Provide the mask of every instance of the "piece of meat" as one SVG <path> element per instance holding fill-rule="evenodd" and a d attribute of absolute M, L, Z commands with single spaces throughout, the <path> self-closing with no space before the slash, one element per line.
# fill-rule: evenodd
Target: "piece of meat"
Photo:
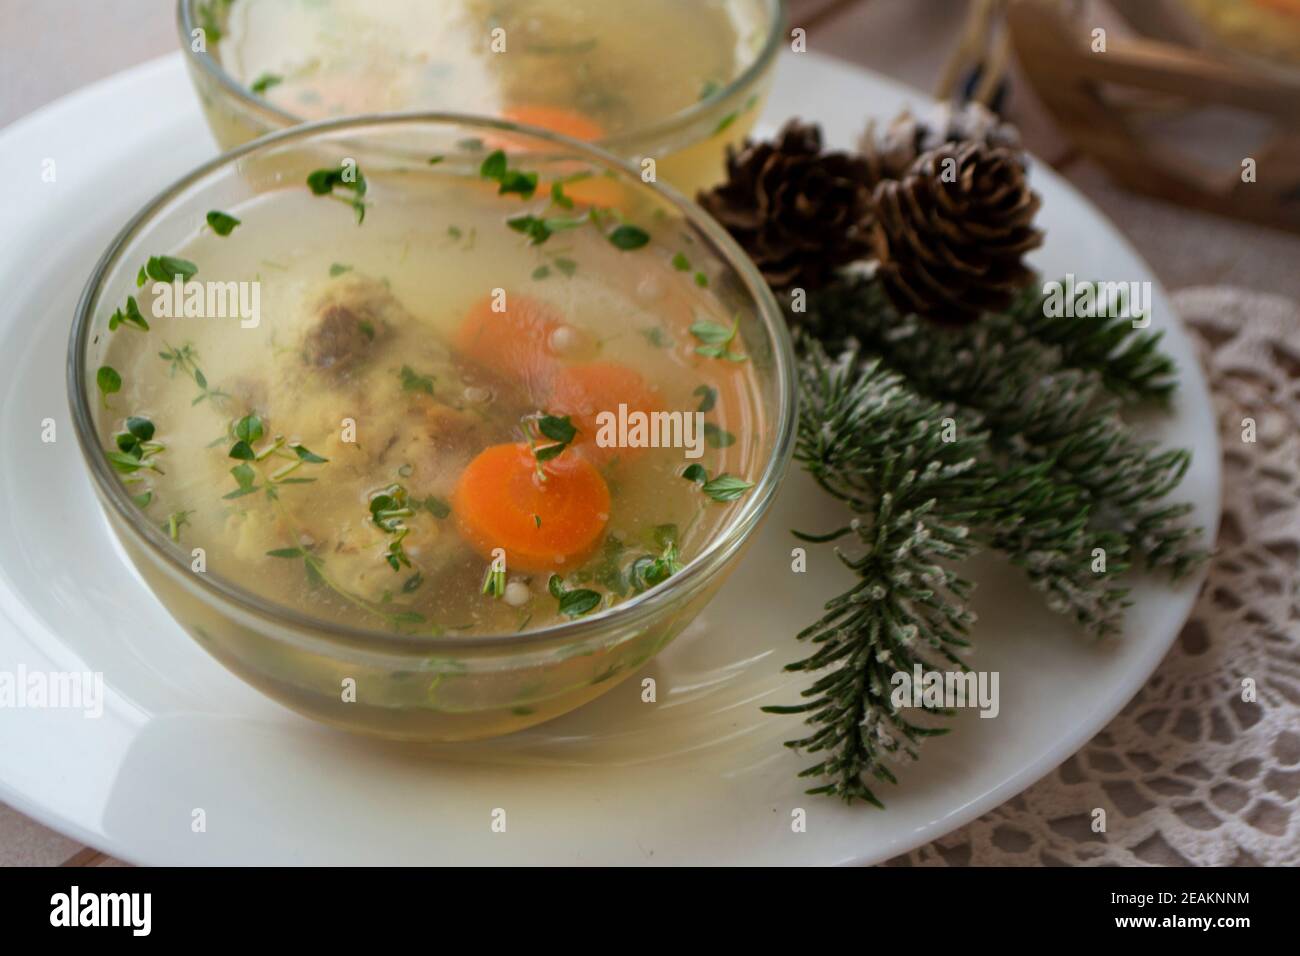
<path fill-rule="evenodd" d="M 307 363 L 322 370 L 330 370 L 341 373 L 349 371 L 362 361 L 375 339 L 375 326 L 372 320 L 367 320 L 346 306 L 336 304 L 325 307 L 314 327 L 308 332 L 304 344 L 304 351 Z"/>

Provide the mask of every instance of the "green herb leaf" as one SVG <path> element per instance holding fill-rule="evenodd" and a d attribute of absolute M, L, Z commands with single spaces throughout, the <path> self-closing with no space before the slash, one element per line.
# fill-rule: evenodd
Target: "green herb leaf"
<path fill-rule="evenodd" d="M 242 441 L 251 445 L 261 440 L 264 434 L 264 425 L 259 416 L 254 413 L 250 413 L 239 420 L 234 429 L 236 437 Z"/>
<path fill-rule="evenodd" d="M 128 432 L 141 442 L 151 441 L 155 433 L 155 426 L 149 419 L 137 416 L 127 417 L 125 424 Z"/>
<path fill-rule="evenodd" d="M 694 389 L 693 394 L 700 397 L 701 400 L 697 410 L 702 413 L 707 413 L 713 410 L 716 404 L 718 394 L 717 390 L 707 385 L 703 384 Z"/>
<path fill-rule="evenodd" d="M 198 268 L 194 263 L 188 260 L 176 257 L 163 255 L 150 257 L 145 266 L 145 271 L 148 276 L 158 282 L 171 282 L 178 276 L 182 276 L 186 282 L 197 274 Z"/>
<path fill-rule="evenodd" d="M 403 391 L 418 391 L 430 395 L 434 395 L 434 378 L 430 376 L 425 376 L 415 372 L 410 366 L 403 365 L 400 371 L 401 384 Z"/>
<path fill-rule="evenodd" d="M 254 94 L 261 95 L 270 88 L 283 82 L 283 77 L 268 72 L 262 74 L 250 85 L 250 89 Z"/>
<path fill-rule="evenodd" d="M 206 219 L 207 223 L 217 235 L 224 237 L 229 236 L 234 229 L 241 224 L 241 220 L 221 211 L 214 210 L 207 212 Z"/>
<path fill-rule="evenodd" d="M 753 487 L 753 483 L 730 475 L 722 474 L 704 484 L 702 489 L 704 493 L 716 501 L 725 502 L 737 500 L 748 490 Z"/>
<path fill-rule="evenodd" d="M 588 589 L 574 589 L 566 592 L 559 600 L 559 611 L 562 615 L 572 618 L 579 617 L 589 613 L 600 605 L 602 597 L 599 592 Z"/>
<path fill-rule="evenodd" d="M 704 482 L 708 480 L 707 472 L 702 465 L 696 463 L 688 466 L 682 473 L 682 477 L 693 482 Z"/>
<path fill-rule="evenodd" d="M 266 555 L 271 557 L 292 559 L 304 556 L 305 552 L 302 548 L 295 547 L 293 548 L 284 548 L 267 551 Z"/>
<path fill-rule="evenodd" d="M 718 449 L 730 447 L 736 440 L 733 434 L 722 429 L 714 423 L 709 422 L 704 424 L 704 436 L 709 446 Z"/>
<path fill-rule="evenodd" d="M 572 277 L 576 272 L 578 267 L 575 261 L 571 259 L 563 257 L 558 257 L 553 260 L 554 267 L 566 277 Z"/>
<path fill-rule="evenodd" d="M 329 268 L 329 273 L 330 277 L 337 277 L 352 270 L 352 266 L 333 262 Z"/>
<path fill-rule="evenodd" d="M 548 415 L 544 415 L 539 419 L 538 426 L 542 434 L 555 441 L 567 444 L 572 442 L 577 434 L 577 429 L 572 424 L 569 416 L 560 417 Z"/>
<path fill-rule="evenodd" d="M 424 500 L 424 508 L 436 518 L 441 520 L 447 518 L 451 512 L 450 506 L 444 500 L 432 496 Z"/>
<path fill-rule="evenodd" d="M 322 463 L 327 463 L 328 459 L 315 454 L 310 451 L 304 446 L 300 444 L 295 444 L 290 447 L 300 460 L 304 462 L 317 464 Z"/>
<path fill-rule="evenodd" d="M 119 373 L 110 366 L 102 366 L 97 370 L 96 377 L 97 387 L 105 397 L 120 391 L 122 384 L 122 380 Z"/>
<path fill-rule="evenodd" d="M 730 343 L 736 335 L 737 326 L 727 327 L 714 322 L 701 320 L 693 323 L 690 327 L 690 333 L 703 343 L 708 344 L 724 345 Z"/>
<path fill-rule="evenodd" d="M 670 262 L 677 271 L 690 271 L 691 265 L 689 260 L 684 253 L 678 251 Z"/>
<path fill-rule="evenodd" d="M 649 234 L 639 227 L 628 224 L 623 224 L 614 229 L 608 236 L 610 242 L 616 247 L 624 251 L 631 251 L 645 246 L 650 240 Z"/>
<path fill-rule="evenodd" d="M 485 158 L 480 167 L 480 177 L 500 182 L 508 168 L 508 160 L 505 151 L 497 148 Z"/>

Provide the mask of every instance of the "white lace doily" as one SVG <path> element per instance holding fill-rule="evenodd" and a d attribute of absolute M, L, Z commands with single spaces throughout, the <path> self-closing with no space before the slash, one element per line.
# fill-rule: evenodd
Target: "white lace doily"
<path fill-rule="evenodd" d="M 1230 288 L 1194 288 L 1175 295 L 1174 304 L 1196 334 L 1216 406 L 1224 455 L 1222 523 L 1214 559 L 1191 618 L 1158 670 L 1129 706 L 1085 747 L 1029 790 L 959 831 L 889 862 L 893 865 L 1297 865 L 1300 852 L 1300 310 L 1286 299 Z M 1106 809 L 1106 833 L 1092 832 L 1092 811 Z M 1257 703 L 1241 701 L 1245 678 L 1255 680 Z M 1243 442 L 1243 420 L 1255 420 L 1257 442 Z"/>

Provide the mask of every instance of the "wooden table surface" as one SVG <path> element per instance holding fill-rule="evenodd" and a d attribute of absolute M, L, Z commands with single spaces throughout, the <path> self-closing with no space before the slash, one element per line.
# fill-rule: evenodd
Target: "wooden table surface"
<path fill-rule="evenodd" d="M 1008 116 L 1019 125 L 1028 147 L 1068 178 L 1117 224 L 1147 259 L 1169 290 L 1198 285 L 1236 285 L 1300 300 L 1300 236 L 1187 210 L 1127 192 L 1109 183 L 1102 170 L 1084 160 L 1064 140 L 1025 82 L 1013 72 Z M 0 128 L 76 88 L 175 49 L 174 0 L 0 0 Z M 791 0 L 791 25 L 805 27 L 811 51 L 833 55 L 930 91 L 963 26 L 967 0 Z M 116 861 L 40 825 L 0 803 L 0 865 L 116 865 Z M 863 103 L 864 122 L 872 105 Z"/>

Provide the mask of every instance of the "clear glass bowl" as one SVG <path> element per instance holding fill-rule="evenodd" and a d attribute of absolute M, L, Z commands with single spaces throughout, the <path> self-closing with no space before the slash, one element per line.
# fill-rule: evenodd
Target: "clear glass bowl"
<path fill-rule="evenodd" d="M 98 497 L 124 549 L 156 595 L 194 639 L 232 671 L 282 704 L 335 726 L 400 739 L 454 741 L 500 735 L 556 717 L 606 692 L 669 643 L 717 591 L 766 512 L 792 456 L 796 388 L 790 340 L 781 310 L 747 256 L 705 212 L 670 189 L 648 185 L 609 154 L 568 138 L 507 123 L 434 113 L 343 119 L 293 127 L 226 153 L 173 184 L 126 224 L 96 265 L 79 301 L 71 334 L 67 371 L 70 403 L 77 437 Z M 661 584 L 602 613 L 528 632 L 483 636 L 407 636 L 346 626 L 273 604 L 212 571 L 191 571 L 192 556 L 140 510 L 106 460 L 96 422 L 99 405 L 95 376 L 106 349 L 110 313 L 135 290 L 139 263 L 162 250 L 177 250 L 202 227 L 208 209 L 231 209 L 268 191 L 303 182 L 324 156 L 354 155 L 373 183 L 391 169 L 403 175 L 428 175 L 459 166 L 476 170 L 483 140 L 505 141 L 526 154 L 529 169 L 584 169 L 616 179 L 628 194 L 651 204 L 664 228 L 693 241 L 693 259 L 714 276 L 709 290 L 735 316 L 760 388 L 755 486 L 734 508 L 728 522 L 684 569 Z M 433 152 L 447 158 L 432 169 L 421 159 Z M 346 680 L 354 681 L 355 701 L 345 700 Z M 290 224 L 283 241 L 294 241 Z"/>
<path fill-rule="evenodd" d="M 734 0 L 744 7 L 750 20 L 761 26 L 761 42 L 755 42 L 750 63 L 735 79 L 675 114 L 659 118 L 651 125 L 599 140 L 597 145 L 621 157 L 638 163 L 648 156 L 656 159 L 656 175 L 689 196 L 723 179 L 726 146 L 740 143 L 751 131 L 769 91 L 777 52 L 780 48 L 786 20 L 784 0 Z M 256 94 L 225 71 L 212 49 L 195 50 L 195 33 L 206 20 L 198 12 L 220 6 L 220 0 L 179 0 L 177 14 L 180 39 L 190 76 L 216 140 L 226 150 L 269 132 L 303 122 L 303 118 L 281 110 Z M 426 109 L 436 104 L 411 103 L 411 109 Z"/>

